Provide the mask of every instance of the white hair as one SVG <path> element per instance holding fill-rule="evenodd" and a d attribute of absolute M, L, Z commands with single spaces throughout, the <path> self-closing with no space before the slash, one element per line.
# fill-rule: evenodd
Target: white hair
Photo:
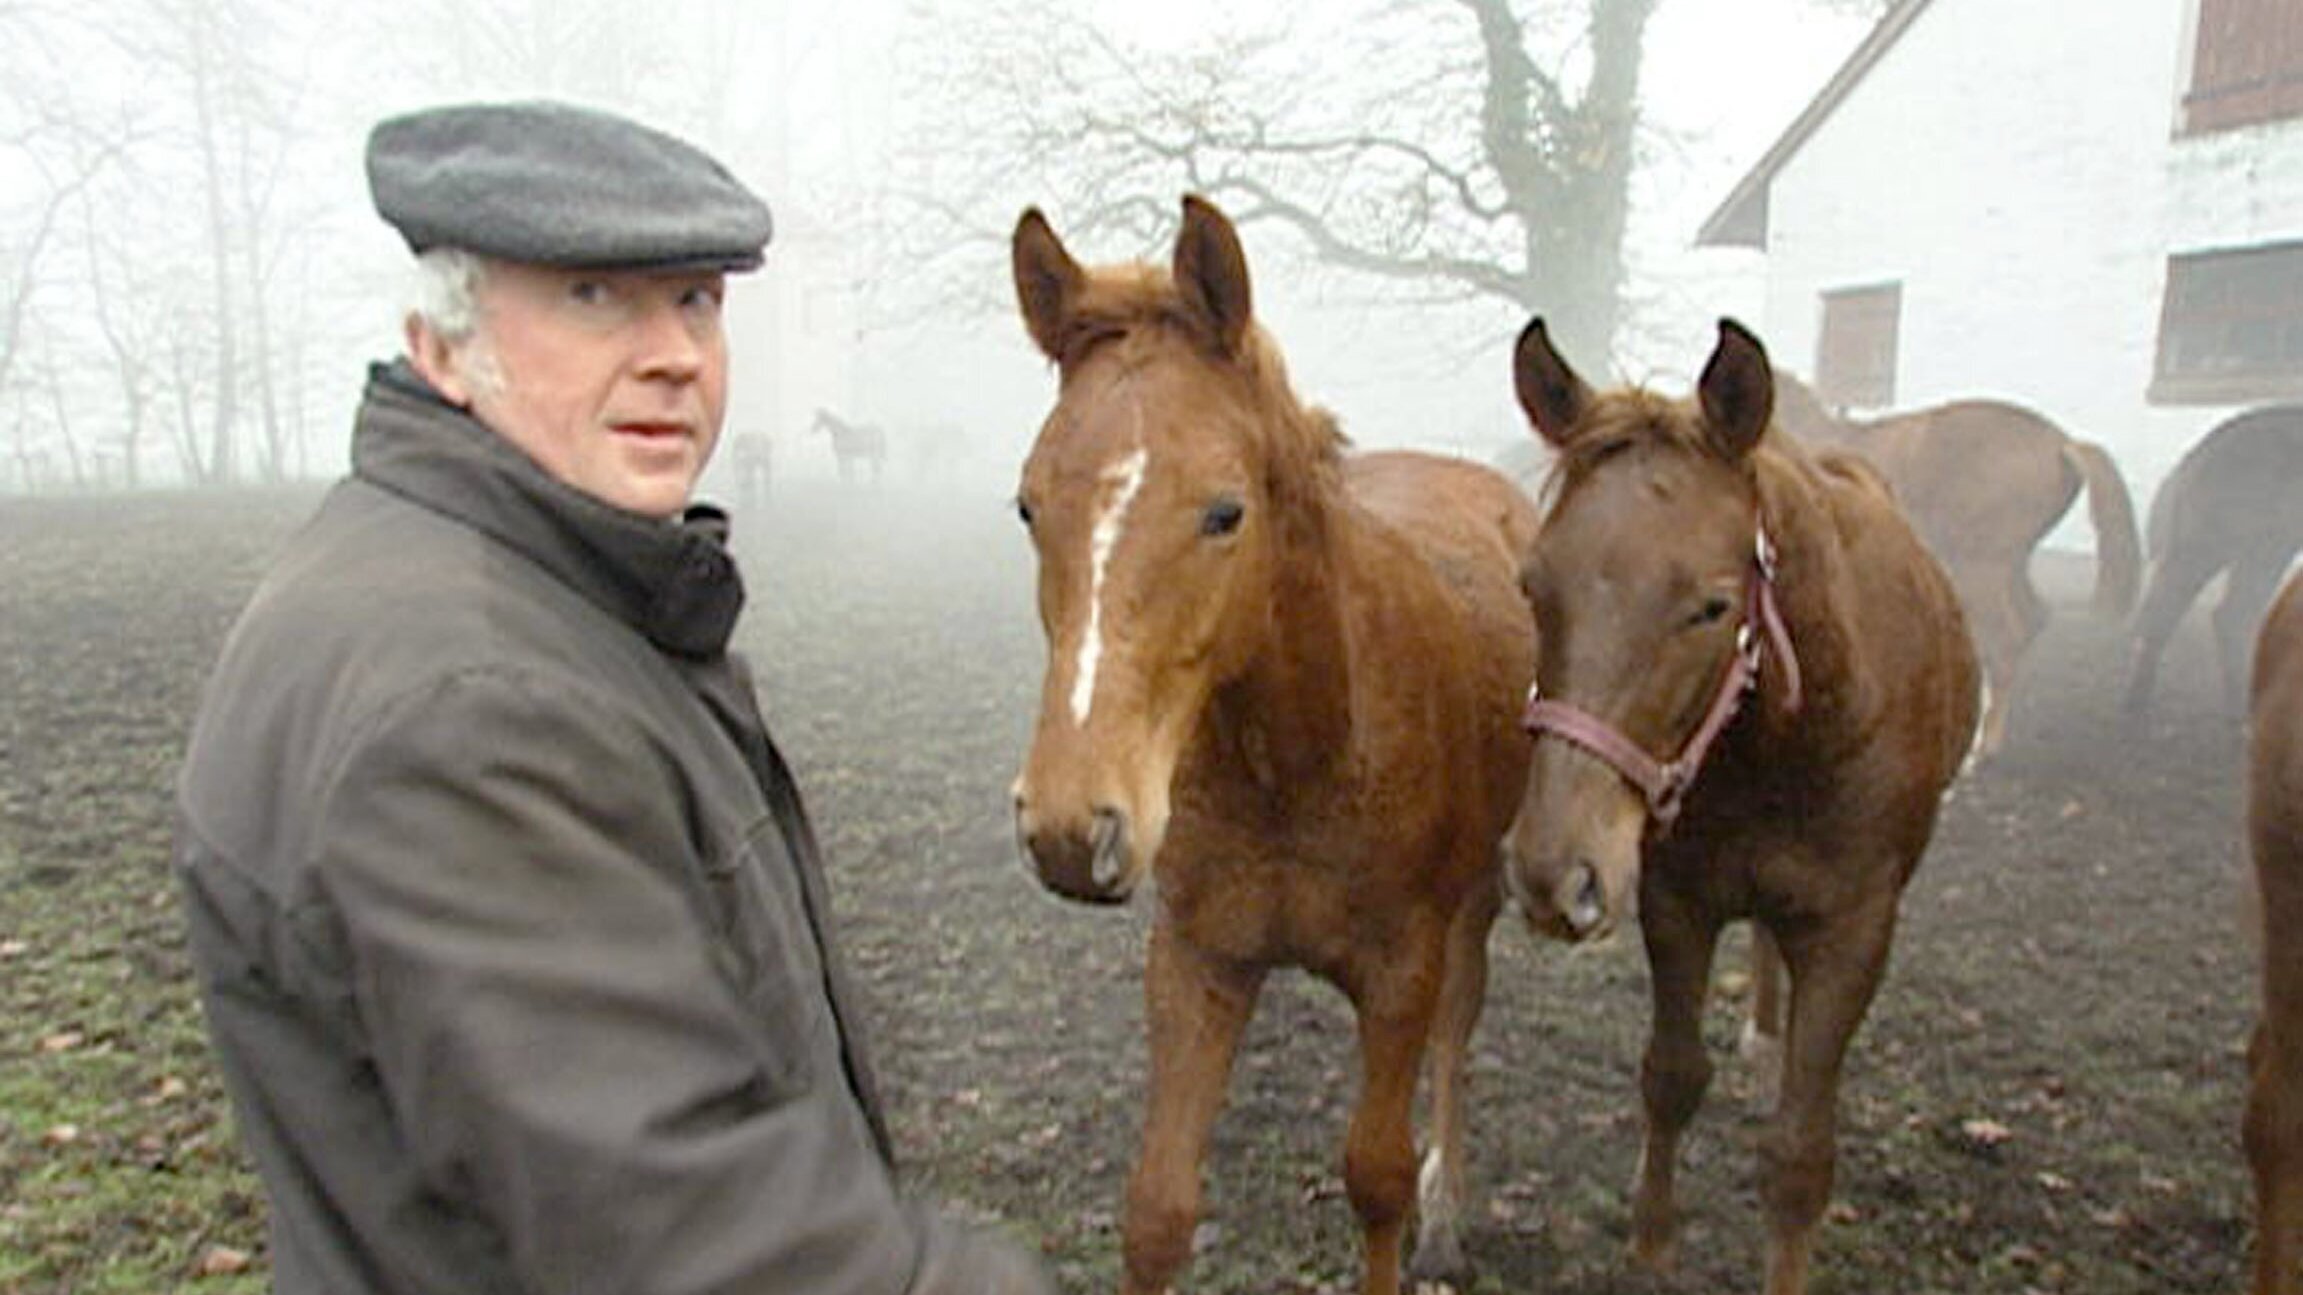
<path fill-rule="evenodd" d="M 493 393 L 503 390 L 504 378 L 493 347 L 484 332 L 478 302 L 480 288 L 489 268 L 487 259 L 466 249 L 441 245 L 417 254 L 409 311 L 443 339 L 462 348 L 463 360 L 461 366 L 465 379 L 479 389 Z"/>
<path fill-rule="evenodd" d="M 487 270 L 484 258 L 459 247 L 437 246 L 420 253 L 416 258 L 410 310 L 444 338 L 460 342 L 470 337 L 479 327 L 477 300 L 479 286 Z"/>

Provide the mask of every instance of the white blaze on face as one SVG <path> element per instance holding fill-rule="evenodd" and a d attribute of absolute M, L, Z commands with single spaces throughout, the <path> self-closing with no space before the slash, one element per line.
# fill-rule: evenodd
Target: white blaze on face
<path fill-rule="evenodd" d="M 1091 576 L 1089 620 L 1081 641 L 1069 706 L 1076 725 L 1084 726 L 1091 710 L 1101 649 L 1100 625 L 1103 583 L 1107 564 L 1123 529 L 1128 510 L 1142 483 L 1149 451 L 1141 445 L 1125 457 L 1102 469 L 1098 480 L 1106 487 L 1102 505 L 1091 535 Z"/>

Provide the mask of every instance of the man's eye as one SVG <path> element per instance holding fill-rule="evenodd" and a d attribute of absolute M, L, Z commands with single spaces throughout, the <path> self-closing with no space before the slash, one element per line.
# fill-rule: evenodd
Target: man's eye
<path fill-rule="evenodd" d="M 596 305 L 605 303 L 609 298 L 609 290 L 606 284 L 599 281 L 579 280 L 570 285 L 569 295 L 572 300 L 584 305 Z"/>

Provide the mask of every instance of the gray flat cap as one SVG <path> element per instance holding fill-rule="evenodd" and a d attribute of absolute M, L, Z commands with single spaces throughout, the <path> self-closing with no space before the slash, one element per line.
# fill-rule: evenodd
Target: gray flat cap
<path fill-rule="evenodd" d="M 550 101 L 437 107 L 382 121 L 370 134 L 365 163 L 375 207 L 416 252 L 447 245 L 503 260 L 573 268 L 747 271 L 758 267 L 772 228 L 767 206 L 714 159 L 682 140 L 613 114 Z"/>

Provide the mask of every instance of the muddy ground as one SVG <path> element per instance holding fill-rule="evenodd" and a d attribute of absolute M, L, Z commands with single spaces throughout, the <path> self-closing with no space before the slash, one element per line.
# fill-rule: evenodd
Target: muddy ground
<path fill-rule="evenodd" d="M 2240 729 L 2222 714 L 2198 621 L 2175 644 L 2158 720 L 2141 734 L 2120 728 L 2118 627 L 2087 618 L 2083 563 L 2047 557 L 2041 568 L 2059 615 L 2036 651 L 2008 751 L 1957 796 L 1909 893 L 1892 972 L 1848 1063 L 1838 1190 L 1817 1263 L 1817 1292 L 2229 1292 L 2239 1285 L 2249 1228 L 2236 1128 L 2254 969 L 2241 918 Z M 829 846 L 841 933 L 864 982 L 902 1150 L 916 1183 L 1044 1248 L 1071 1290 L 1111 1289 L 1117 1264 L 1116 1210 L 1135 1135 L 1143 1061 L 1137 984 L 1145 914 L 1071 907 L 1040 894 L 1010 845 L 1006 795 L 1036 701 L 1040 658 L 1027 550 L 997 482 L 948 497 L 895 481 L 882 488 L 791 485 L 738 532 L 754 597 L 739 636 L 758 662 L 769 711 Z M 262 1289 L 262 1200 L 239 1157 L 203 1049 L 166 875 L 167 785 L 199 682 L 233 610 L 312 493 L 0 503 L 0 1293 Z M 1586 1293 L 1755 1290 L 1760 1266 L 1751 1075 L 1732 1061 L 1742 942 L 1731 940 L 1711 1021 L 1723 1068 L 1685 1149 L 1681 1269 L 1655 1278 L 1625 1262 L 1626 1195 L 1639 1138 L 1633 1082 L 1647 1014 L 1645 969 L 1634 942 L 1569 955 L 1506 918 L 1474 1067 L 1472 1254 L 1482 1290 Z M 1355 1077 L 1350 1017 L 1338 995 L 1298 975 L 1274 979 L 1251 1030 L 1209 1163 L 1210 1211 L 1188 1289 L 1261 1293 L 1354 1289 L 1358 1241 L 1337 1168 Z"/>

